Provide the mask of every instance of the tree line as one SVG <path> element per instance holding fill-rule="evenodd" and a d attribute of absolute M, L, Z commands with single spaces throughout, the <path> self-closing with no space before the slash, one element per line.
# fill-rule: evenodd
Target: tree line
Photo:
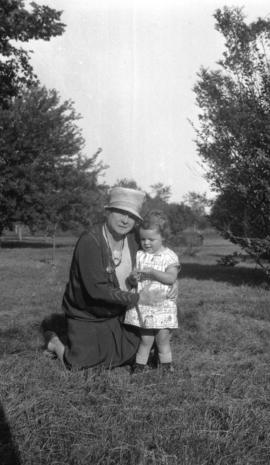
<path fill-rule="evenodd" d="M 58 230 L 69 230 L 77 232 L 100 221 L 104 213 L 103 206 L 106 202 L 110 186 L 98 180 L 107 168 L 99 158 L 103 149 L 99 148 L 90 158 L 83 155 L 84 141 L 81 132 L 76 123 L 80 116 L 76 114 L 71 101 L 62 102 L 56 90 L 48 90 L 44 87 L 34 86 L 33 88 L 25 89 L 10 102 L 9 108 L 0 110 L 0 123 L 2 130 L 1 178 L 0 233 L 7 228 L 12 229 L 17 223 L 28 227 L 32 234 L 39 232 L 53 234 Z M 205 208 L 206 202 L 203 195 L 192 193 L 188 194 L 185 202 L 177 203 L 170 202 L 171 188 L 160 183 L 151 186 L 152 191 L 146 194 L 144 213 L 151 208 L 157 208 L 165 210 L 171 220 L 172 228 L 172 236 L 176 238 L 180 231 L 190 226 L 203 229 L 207 223 Z M 115 184 L 138 189 L 142 189 L 134 180 L 120 179 Z"/>

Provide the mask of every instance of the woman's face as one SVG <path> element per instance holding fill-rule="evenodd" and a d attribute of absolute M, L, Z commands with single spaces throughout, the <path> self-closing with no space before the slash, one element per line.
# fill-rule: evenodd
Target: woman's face
<path fill-rule="evenodd" d="M 107 225 L 109 230 L 112 234 L 117 236 L 122 237 L 129 233 L 133 228 L 135 225 L 136 220 L 134 216 L 130 214 L 130 213 L 123 210 L 113 209 L 109 210 L 108 209 L 107 220 Z"/>

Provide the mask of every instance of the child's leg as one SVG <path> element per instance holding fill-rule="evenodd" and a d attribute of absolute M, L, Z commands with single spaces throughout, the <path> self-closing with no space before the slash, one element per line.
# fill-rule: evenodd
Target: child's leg
<path fill-rule="evenodd" d="M 172 362 L 172 355 L 170 343 L 170 330 L 168 329 L 161 329 L 157 331 L 156 338 L 156 343 L 158 348 L 158 352 L 160 363 L 165 363 L 167 364 Z"/>
<path fill-rule="evenodd" d="M 136 355 L 136 363 L 141 365 L 145 365 L 147 364 L 151 348 L 153 344 L 155 336 L 154 335 L 154 331 L 152 330 L 145 329 L 141 329 L 141 340 L 138 351 Z"/>

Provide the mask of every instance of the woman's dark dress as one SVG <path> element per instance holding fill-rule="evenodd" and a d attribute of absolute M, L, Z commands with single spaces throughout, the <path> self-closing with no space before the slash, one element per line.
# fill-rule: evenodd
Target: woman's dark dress
<path fill-rule="evenodd" d="M 125 364 L 133 358 L 138 348 L 139 342 L 139 335 L 134 327 L 123 325 L 124 314 L 127 307 L 134 307 L 138 301 L 138 294 L 120 290 L 109 250 L 100 227 L 93 232 L 83 233 L 76 245 L 71 265 L 69 280 L 63 298 L 62 307 L 66 315 L 67 325 L 68 344 L 65 348 L 64 357 L 65 364 L 70 368 L 84 368 L 102 365 L 107 368 L 111 368 Z M 133 234 L 129 234 L 128 241 L 133 266 L 134 265 L 136 252 L 138 247 Z"/>

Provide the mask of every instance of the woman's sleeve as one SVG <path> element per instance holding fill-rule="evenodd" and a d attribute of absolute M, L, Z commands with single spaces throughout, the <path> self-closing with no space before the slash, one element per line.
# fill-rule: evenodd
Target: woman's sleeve
<path fill-rule="evenodd" d="M 108 281 L 108 273 L 104 268 L 103 264 L 101 247 L 97 240 L 92 236 L 88 234 L 82 236 L 78 243 L 76 252 L 75 254 L 80 275 L 80 278 L 87 293 L 92 299 L 121 305 L 125 307 L 135 306 L 139 299 L 139 295 L 116 288 Z"/>

